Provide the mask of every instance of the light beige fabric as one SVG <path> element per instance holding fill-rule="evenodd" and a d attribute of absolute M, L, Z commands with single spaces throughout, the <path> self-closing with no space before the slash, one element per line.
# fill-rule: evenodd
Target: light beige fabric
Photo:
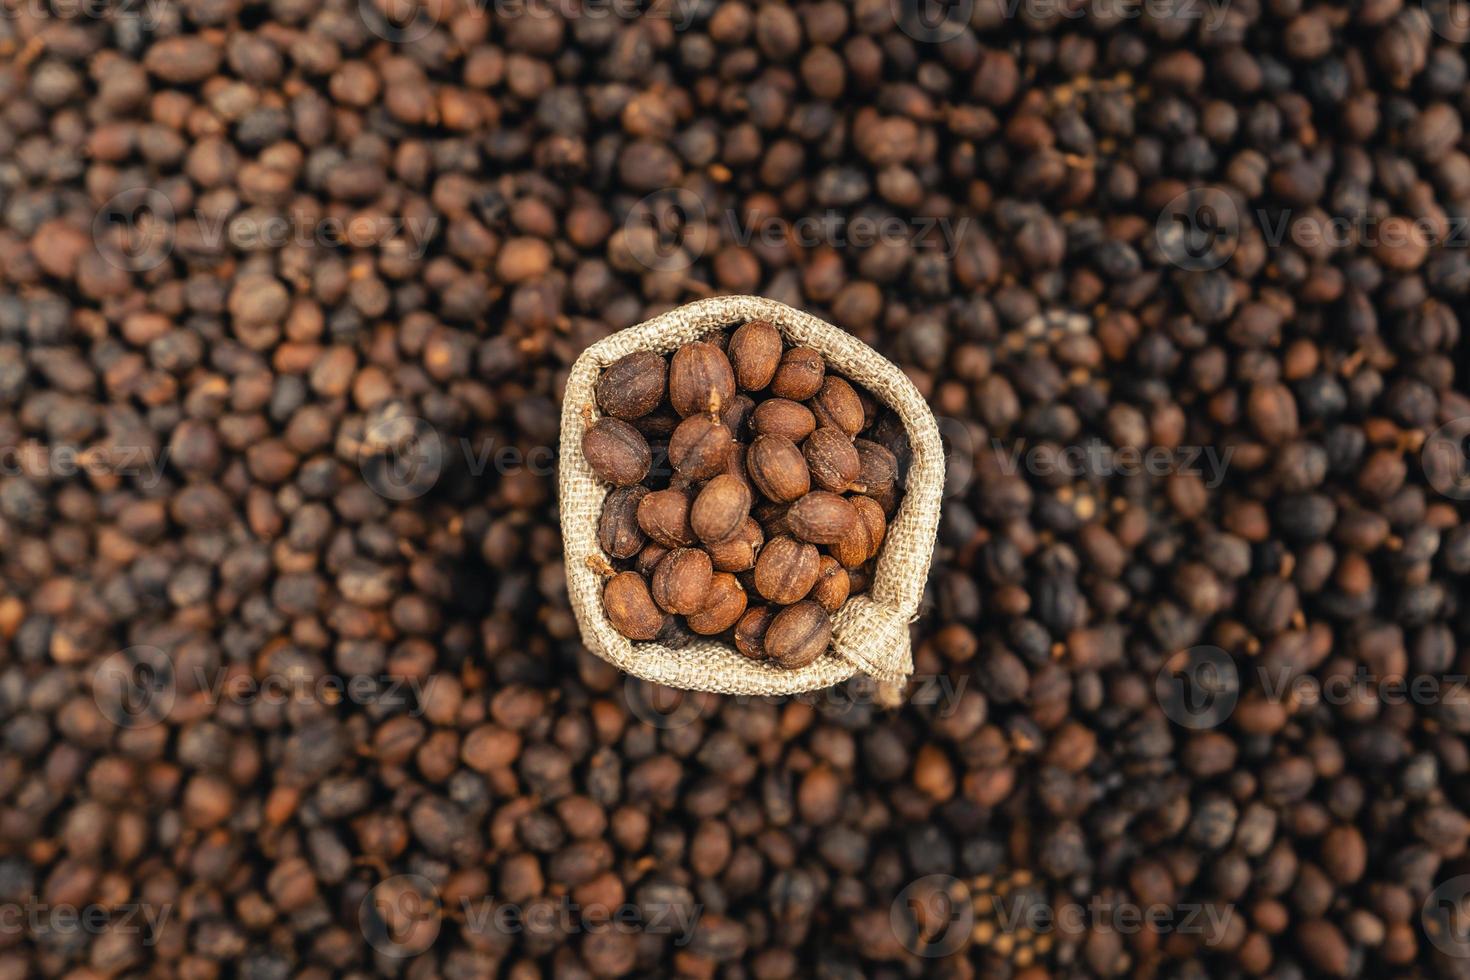
<path fill-rule="evenodd" d="M 748 295 L 696 301 L 609 336 L 588 348 L 573 365 L 567 384 L 561 422 L 559 501 L 570 600 L 588 649 L 622 670 L 645 680 L 676 688 L 732 694 L 785 695 L 820 689 L 846 680 L 859 671 L 872 677 L 890 691 L 904 685 L 913 668 L 908 626 L 917 613 L 928 574 L 938 524 L 944 481 L 943 451 L 933 414 L 914 386 L 895 365 L 849 334 L 811 315 L 771 300 Z M 868 592 L 849 599 L 835 616 L 831 649 L 806 668 L 787 670 L 746 658 L 726 643 L 704 639 L 676 651 L 654 642 L 636 643 L 618 633 L 606 618 L 601 597 L 604 577 L 595 569 L 608 561 L 597 540 L 597 526 L 608 486 L 595 477 L 579 448 L 589 413 L 596 418 L 594 385 L 602 369 L 630 352 L 644 349 L 668 354 L 693 339 L 758 318 L 773 323 L 789 342 L 817 349 L 837 372 L 859 383 L 899 416 L 906 428 L 913 455 L 901 504 L 887 531 Z"/>

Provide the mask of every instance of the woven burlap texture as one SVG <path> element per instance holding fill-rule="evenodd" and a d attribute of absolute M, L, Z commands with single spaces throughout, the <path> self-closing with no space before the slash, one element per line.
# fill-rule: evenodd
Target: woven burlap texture
<path fill-rule="evenodd" d="M 566 386 L 561 423 L 559 501 L 570 601 L 588 648 L 621 670 L 648 681 L 680 689 L 745 695 L 788 695 L 825 688 L 863 672 L 885 686 L 902 686 L 914 669 L 908 628 L 920 605 L 934 547 L 944 483 L 943 449 L 932 412 L 913 384 L 896 366 L 854 337 L 816 317 L 767 298 L 732 295 L 696 301 L 616 333 L 590 346 L 574 363 Z M 834 370 L 862 385 L 902 419 L 913 452 L 901 504 L 887 531 L 868 592 L 849 599 L 835 617 L 830 650 L 804 669 L 788 670 L 746 658 L 724 642 L 703 640 L 675 650 L 654 642 L 636 643 L 618 633 L 606 617 L 601 597 L 604 578 L 596 569 L 609 559 L 598 543 L 597 526 L 608 486 L 597 479 L 581 453 L 581 440 L 589 418 L 596 418 L 594 384 L 605 367 L 634 350 L 670 352 L 709 333 L 759 319 L 772 323 L 789 342 L 819 351 Z"/>

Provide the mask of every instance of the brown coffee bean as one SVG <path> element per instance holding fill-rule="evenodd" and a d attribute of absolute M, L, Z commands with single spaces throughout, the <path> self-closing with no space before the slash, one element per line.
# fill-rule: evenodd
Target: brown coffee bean
<path fill-rule="evenodd" d="M 747 395 L 738 392 L 721 410 L 719 414 L 722 422 L 734 438 L 738 439 L 745 431 L 756 406 L 754 401 Z"/>
<path fill-rule="evenodd" d="M 745 611 L 747 603 L 746 593 L 732 573 L 716 572 L 712 577 L 705 605 L 697 612 L 688 616 L 686 622 L 693 632 L 703 635 L 717 635 L 733 627 Z"/>
<path fill-rule="evenodd" d="M 771 621 L 778 611 L 778 607 L 763 605 L 749 607 L 736 623 L 733 634 L 735 644 L 738 651 L 749 658 L 757 660 L 765 659 L 766 655 L 764 640 Z"/>
<path fill-rule="evenodd" d="M 658 606 L 668 612 L 686 615 L 699 611 L 705 604 L 710 587 L 713 571 L 709 555 L 700 548 L 676 548 L 657 565 L 652 578 L 652 596 Z"/>
<path fill-rule="evenodd" d="M 675 410 L 682 416 L 686 417 L 700 413 L 719 412 L 735 396 L 735 379 L 729 360 L 719 347 L 704 341 L 695 341 L 681 347 L 672 358 L 668 380 L 668 396 Z"/>
<path fill-rule="evenodd" d="M 863 404 L 856 391 L 847 381 L 839 377 L 828 375 L 823 381 L 817 395 L 810 400 L 809 405 L 817 420 L 819 426 L 835 428 L 851 438 L 863 430 L 865 418 Z"/>
<path fill-rule="evenodd" d="M 653 602 L 647 582 L 636 572 L 628 571 L 620 573 L 609 580 L 604 589 L 604 604 L 609 620 L 618 632 L 634 641 L 649 641 L 655 638 L 664 626 L 665 616 Z"/>
<path fill-rule="evenodd" d="M 781 335 L 775 327 L 763 321 L 753 321 L 738 328 L 732 336 L 727 351 L 739 387 L 744 390 L 754 392 L 765 388 L 771 383 L 781 359 L 783 346 Z"/>
<path fill-rule="evenodd" d="M 813 545 L 785 535 L 771 539 L 761 550 L 754 569 L 754 583 L 758 592 L 769 601 L 784 605 L 799 601 L 807 595 L 815 584 L 820 570 L 819 553 Z"/>
<path fill-rule="evenodd" d="M 844 492 L 850 488 L 860 475 L 860 460 L 858 452 L 850 438 L 837 428 L 825 427 L 818 429 L 807 438 L 802 448 L 813 482 L 822 489 L 836 493 Z"/>
<path fill-rule="evenodd" d="M 848 499 L 857 513 L 866 532 L 867 550 L 867 558 L 871 559 L 878 554 L 885 536 L 887 523 L 883 509 L 875 500 L 862 496 L 856 496 Z"/>
<path fill-rule="evenodd" d="M 625 420 L 638 419 L 654 411 L 664 399 L 667 380 L 667 366 L 663 357 L 649 351 L 636 351 L 621 358 L 606 368 L 599 377 L 594 390 L 597 403 L 605 414 Z"/>
<path fill-rule="evenodd" d="M 852 528 L 859 523 L 858 515 L 851 503 L 839 495 L 823 490 L 814 490 L 793 502 L 786 514 L 786 523 L 795 538 L 816 544 L 827 545 L 836 543 L 852 532 Z"/>
<path fill-rule="evenodd" d="M 661 560 L 667 555 L 671 548 L 650 540 L 639 552 L 635 560 L 635 570 L 646 578 L 651 577 L 654 569 Z"/>
<path fill-rule="evenodd" d="M 850 590 L 850 578 L 846 569 L 835 559 L 824 554 L 819 560 L 819 571 L 817 581 L 810 594 L 810 598 L 815 601 L 830 614 L 835 614 L 847 600 Z"/>
<path fill-rule="evenodd" d="M 752 502 L 750 490 L 741 480 L 728 474 L 720 474 L 715 476 L 701 489 L 692 506 L 690 517 L 692 530 L 699 539 L 707 544 L 725 541 L 737 533 L 748 518 Z"/>
<path fill-rule="evenodd" d="M 868 495 L 873 495 L 891 488 L 897 476 L 897 461 L 893 453 L 884 446 L 866 439 L 856 439 L 853 444 L 859 455 L 860 469 L 857 481 Z"/>
<path fill-rule="evenodd" d="M 680 489 L 668 489 L 650 493 L 639 502 L 637 509 L 637 520 L 640 528 L 658 544 L 671 548 L 693 545 L 697 540 L 690 522 L 691 498 L 687 491 Z"/>
<path fill-rule="evenodd" d="M 775 435 L 759 435 L 750 445 L 746 458 L 746 466 L 751 480 L 759 491 L 770 500 L 781 503 L 793 501 L 810 491 L 810 476 L 802 453 L 791 440 Z"/>
<path fill-rule="evenodd" d="M 764 647 L 768 656 L 776 660 L 784 669 L 797 669 L 809 665 L 826 651 L 831 638 L 832 624 L 829 615 L 817 602 L 808 600 L 796 603 L 778 612 L 772 620 L 764 636 Z"/>
<path fill-rule="evenodd" d="M 706 543 L 705 548 L 710 555 L 715 570 L 731 572 L 744 572 L 753 568 L 765 540 L 761 527 L 753 518 L 747 517 L 741 524 L 736 533 L 727 539 L 716 542 Z"/>
<path fill-rule="evenodd" d="M 648 442 L 638 430 L 624 420 L 602 416 L 585 429 L 581 444 L 583 455 L 598 478 L 618 486 L 638 484 L 647 475 L 652 463 L 652 455 Z"/>
<path fill-rule="evenodd" d="M 733 444 L 729 430 L 720 422 L 707 415 L 692 415 L 682 421 L 671 436 L 668 451 L 669 462 L 681 475 L 691 480 L 703 480 L 711 478 L 726 468 L 729 453 Z"/>
<path fill-rule="evenodd" d="M 812 434 L 817 424 L 816 418 L 811 410 L 801 403 L 779 398 L 772 398 L 761 402 L 754 410 L 750 422 L 751 430 L 758 434 L 778 435 L 798 444 Z"/>
<path fill-rule="evenodd" d="M 649 491 L 643 486 L 617 487 L 609 492 L 604 502 L 598 530 L 599 543 L 603 550 L 616 559 L 626 559 L 634 556 L 643 548 L 647 540 L 637 521 L 638 506 Z"/>
<path fill-rule="evenodd" d="M 802 402 L 816 395 L 821 388 L 825 372 L 825 362 L 820 354 L 810 348 L 794 347 L 785 352 L 770 384 L 770 392 L 776 396 Z"/>

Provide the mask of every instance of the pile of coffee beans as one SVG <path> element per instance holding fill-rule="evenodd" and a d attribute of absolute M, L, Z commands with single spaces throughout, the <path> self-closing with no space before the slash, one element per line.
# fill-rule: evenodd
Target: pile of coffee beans
<path fill-rule="evenodd" d="M 1470 316 L 1470 25 L 1463 0 L 649 0 L 4 0 L 0 23 L 0 978 L 654 977 L 875 980 L 1073 977 L 1466 978 L 1470 964 L 1470 481 L 1465 480 Z M 718 293 L 760 294 L 810 312 L 863 340 L 907 374 L 939 419 L 949 476 L 929 589 L 911 634 L 917 672 L 900 710 L 882 710 L 858 681 L 798 699 L 677 696 L 626 677 L 585 649 L 566 590 L 554 458 L 566 376 L 589 345 L 682 303 Z M 978 893 L 1020 874 L 1053 916 L 1051 930 Z"/>
<path fill-rule="evenodd" d="M 609 619 L 620 633 L 635 641 L 659 640 L 678 648 L 693 635 L 722 636 L 745 656 L 793 670 L 810 664 L 828 648 L 832 615 L 868 584 L 890 517 L 902 499 L 900 460 L 907 452 L 902 427 L 869 393 L 830 370 L 821 355 L 810 348 L 786 345 L 776 327 L 762 320 L 679 347 L 670 360 L 648 351 L 630 353 L 605 369 L 594 388 L 600 416 L 583 433 L 582 452 L 596 476 L 614 486 L 605 500 L 598 528 L 601 548 L 622 567 L 609 565 L 603 600 Z"/>

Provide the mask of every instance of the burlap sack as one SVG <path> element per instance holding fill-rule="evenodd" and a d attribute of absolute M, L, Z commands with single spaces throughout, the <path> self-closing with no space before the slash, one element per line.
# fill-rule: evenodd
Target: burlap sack
<path fill-rule="evenodd" d="M 732 694 L 786 695 L 826 688 L 862 672 L 877 680 L 881 688 L 901 687 L 914 669 L 908 628 L 920 605 L 934 546 L 944 482 L 943 452 L 933 413 L 913 385 L 898 368 L 859 340 L 813 316 L 774 301 L 751 295 L 699 300 L 612 335 L 589 347 L 573 365 L 566 387 L 561 426 L 559 501 L 570 600 L 587 647 L 617 668 L 648 681 L 682 689 Z M 609 560 L 598 544 L 597 528 L 607 486 L 595 477 L 580 449 L 589 406 L 596 418 L 594 385 L 603 368 L 636 349 L 668 353 L 711 332 L 757 319 L 773 323 L 790 342 L 817 349 L 836 371 L 857 382 L 897 413 L 905 426 L 912 451 L 902 502 L 888 529 L 868 592 L 850 598 L 835 616 L 830 650 L 804 669 L 788 670 L 748 659 L 723 642 L 704 639 L 676 651 L 655 642 L 636 643 L 618 633 L 606 618 L 601 597 L 604 579 L 597 569 Z"/>

